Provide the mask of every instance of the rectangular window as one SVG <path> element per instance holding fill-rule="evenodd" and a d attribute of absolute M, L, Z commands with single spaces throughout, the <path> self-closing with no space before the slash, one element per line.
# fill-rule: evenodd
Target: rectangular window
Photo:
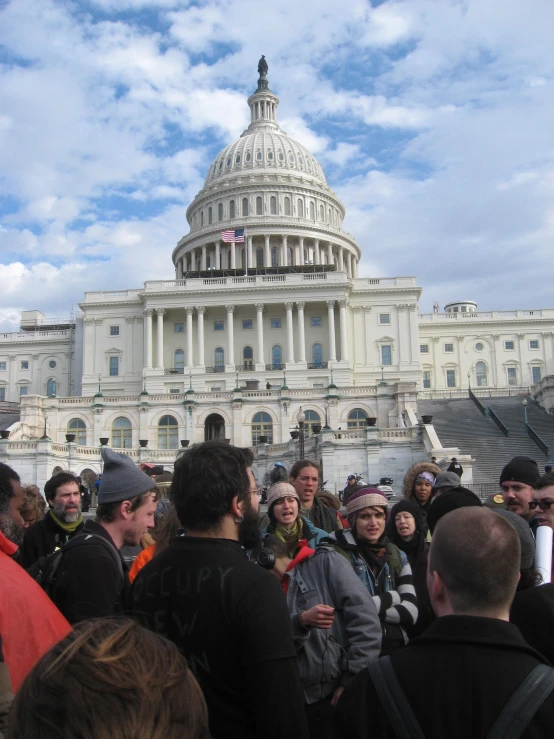
<path fill-rule="evenodd" d="M 324 383 L 313 383 L 312 386 L 314 388 L 323 388 L 325 387 Z"/>
<path fill-rule="evenodd" d="M 26 386 L 20 386 L 19 391 L 19 395 L 22 396 L 26 396 L 28 393 L 28 387 Z"/>
<path fill-rule="evenodd" d="M 505 341 L 504 343 L 504 347 L 506 351 L 513 351 L 514 349 L 514 341 Z"/>
<path fill-rule="evenodd" d="M 392 365 L 392 345 L 381 345 L 381 365 L 388 366 Z"/>
<path fill-rule="evenodd" d="M 390 324 L 390 313 L 382 313 L 384 314 L 379 314 L 379 324 L 384 325 L 382 324 L 386 324 L 386 325 Z"/>
<path fill-rule="evenodd" d="M 541 379 L 541 368 L 539 367 L 532 367 L 532 380 L 533 384 L 534 384 L 538 383 Z"/>
<path fill-rule="evenodd" d="M 271 321 L 271 328 L 274 329 L 280 329 L 281 327 L 281 319 L 279 318 L 272 318 Z"/>
<path fill-rule="evenodd" d="M 243 319 L 242 322 L 242 326 L 243 330 L 249 330 L 253 329 L 253 319 Z"/>
<path fill-rule="evenodd" d="M 170 394 L 178 394 L 181 392 L 179 388 L 170 388 L 169 391 Z"/>
<path fill-rule="evenodd" d="M 224 321 L 222 320 L 218 321 L 213 321 L 214 331 L 224 331 Z"/>
<path fill-rule="evenodd" d="M 517 368 L 515 367 L 508 367 L 507 370 L 508 385 L 512 385 L 513 386 L 517 385 Z"/>
<path fill-rule="evenodd" d="M 22 360 L 20 366 L 22 370 L 26 370 L 29 369 L 29 364 L 28 360 Z"/>
<path fill-rule="evenodd" d="M 454 351 L 454 345 L 451 343 L 445 343 L 444 346 L 444 352 L 447 353 L 453 353 Z"/>
<path fill-rule="evenodd" d="M 113 325 L 111 326 L 110 327 L 110 336 L 119 336 L 120 334 L 120 327 L 117 325 Z"/>
<path fill-rule="evenodd" d="M 456 387 L 456 371 L 454 370 L 446 370 L 447 387 L 452 388 Z"/>
<path fill-rule="evenodd" d="M 0 401 L 5 401 L 6 399 L 6 387 L 2 386 L 1 388 L 0 386 Z"/>
<path fill-rule="evenodd" d="M 184 333 L 185 329 L 185 325 L 184 322 L 178 322 L 174 323 L 174 332 L 177 333 Z"/>
<path fill-rule="evenodd" d="M 538 350 L 539 348 L 539 341 L 537 340 L 530 340 L 529 343 L 529 349 L 532 350 Z"/>
<path fill-rule="evenodd" d="M 119 372 L 119 357 L 109 357 L 109 375 L 112 376 L 118 376 Z"/>
<path fill-rule="evenodd" d="M 423 370 L 423 387 L 426 389 L 430 389 L 431 385 L 431 371 L 427 370 Z"/>
<path fill-rule="evenodd" d="M 312 316 L 311 319 L 311 326 L 314 327 L 321 327 L 322 325 L 322 317 L 320 316 Z"/>
<path fill-rule="evenodd" d="M 7 362 L 5 361 L 1 361 L 0 364 L 0 371 L 6 371 L 7 369 Z"/>
<path fill-rule="evenodd" d="M 211 386 L 210 389 L 211 392 L 220 392 L 221 390 L 221 386 Z"/>
<path fill-rule="evenodd" d="M 424 344 L 420 345 L 420 353 L 429 353 L 429 345 L 427 344 Z"/>

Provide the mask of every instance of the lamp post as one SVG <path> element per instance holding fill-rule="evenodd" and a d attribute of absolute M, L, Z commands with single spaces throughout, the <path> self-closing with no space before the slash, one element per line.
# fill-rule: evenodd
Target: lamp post
<path fill-rule="evenodd" d="M 468 382 L 468 390 L 471 390 L 470 381 L 470 379 L 471 375 L 469 370 L 467 374 Z"/>
<path fill-rule="evenodd" d="M 525 428 L 525 432 L 527 436 L 528 434 L 528 426 L 527 405 L 527 400 L 525 397 L 522 401 L 522 404 L 524 408 Z"/>
<path fill-rule="evenodd" d="M 301 406 L 296 417 L 298 423 L 299 431 L 299 450 L 300 460 L 304 459 L 304 445 L 305 439 L 304 424 L 306 419 L 306 415 L 302 410 Z"/>

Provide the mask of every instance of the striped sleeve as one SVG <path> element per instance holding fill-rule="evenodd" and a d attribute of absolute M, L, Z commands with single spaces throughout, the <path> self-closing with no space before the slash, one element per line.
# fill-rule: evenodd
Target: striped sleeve
<path fill-rule="evenodd" d="M 380 596 L 372 596 L 379 615 L 380 620 L 389 623 L 397 624 L 402 627 L 409 627 L 416 623 L 418 615 L 417 599 L 413 582 L 413 578 L 411 568 L 408 562 L 406 561 L 401 571 L 396 583 L 397 589 L 385 592 Z"/>

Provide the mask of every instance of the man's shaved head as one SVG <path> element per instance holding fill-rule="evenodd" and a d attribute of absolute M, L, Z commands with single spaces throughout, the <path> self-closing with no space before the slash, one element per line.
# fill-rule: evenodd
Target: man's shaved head
<path fill-rule="evenodd" d="M 498 609 L 509 608 L 514 596 L 519 577 L 520 563 L 520 540 L 513 526 L 501 516 L 487 508 L 465 507 L 448 513 L 438 523 L 433 536 L 429 558 L 429 573 L 437 572 L 446 586 L 452 607 L 456 614 L 474 614 Z"/>

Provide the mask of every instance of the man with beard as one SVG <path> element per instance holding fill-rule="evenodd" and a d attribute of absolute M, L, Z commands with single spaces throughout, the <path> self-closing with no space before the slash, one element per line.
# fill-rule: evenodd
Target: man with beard
<path fill-rule="evenodd" d="M 528 505 L 534 498 L 535 486 L 540 478 L 540 473 L 536 462 L 531 458 L 524 456 L 516 456 L 503 469 L 500 476 L 500 484 L 504 501 L 507 506 L 507 509 L 520 516 L 528 522 L 534 536 L 536 536 L 539 522 L 534 510 Z"/>
<path fill-rule="evenodd" d="M 89 618 L 109 616 L 122 612 L 126 608 L 130 589 L 127 567 L 119 553 L 123 546 L 137 546 L 142 536 L 154 527 L 154 515 L 157 505 L 156 482 L 139 469 L 127 455 L 116 453 L 103 446 L 102 455 L 104 465 L 102 481 L 99 491 L 96 520 L 87 520 L 80 534 L 65 545 L 58 568 L 52 592 L 53 601 L 72 624 Z"/>
<path fill-rule="evenodd" d="M 24 522 L 20 513 L 24 503 L 24 495 L 18 474 L 10 467 L 0 462 L 0 632 L 2 639 L 2 653 L 8 668 L 13 690 L 17 691 L 27 673 L 48 650 L 71 631 L 71 627 L 40 587 L 13 559 L 24 534 Z"/>
<path fill-rule="evenodd" d="M 79 481 L 74 475 L 68 472 L 60 472 L 51 477 L 44 486 L 44 492 L 49 509 L 44 519 L 38 521 L 27 529 L 20 551 L 20 562 L 24 568 L 28 569 L 43 556 L 50 554 L 61 547 L 81 530 L 83 526 L 83 522 L 81 514 L 81 497 Z"/>
<path fill-rule="evenodd" d="M 277 579 L 264 569 L 248 560 L 245 549 L 259 544 L 257 487 L 251 469 L 253 458 L 251 450 L 238 448 L 221 441 L 210 441 L 190 447 L 176 460 L 171 492 L 171 498 L 185 533 L 142 569 L 133 584 L 132 607 L 143 624 L 174 642 L 186 657 L 204 692 L 210 716 L 210 733 L 213 738 L 240 737 L 244 739 L 300 739 L 308 736 L 301 684 L 299 679 L 287 605 Z"/>

